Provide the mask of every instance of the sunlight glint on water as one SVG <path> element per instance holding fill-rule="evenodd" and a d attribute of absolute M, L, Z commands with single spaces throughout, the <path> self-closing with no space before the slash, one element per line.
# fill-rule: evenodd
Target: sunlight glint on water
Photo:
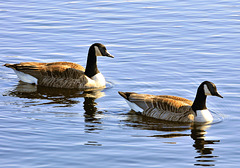
<path fill-rule="evenodd" d="M 59 89 L 40 87 L 19 83 L 17 77 L 12 70 L 0 65 L 0 83 L 1 89 L 0 100 L 0 159 L 2 167 L 100 167 L 162 167 L 198 167 L 202 166 L 231 167 L 238 167 L 239 163 L 239 91 L 240 35 L 239 12 L 240 3 L 236 0 L 206 1 L 207 0 L 187 1 L 166 0 L 162 1 L 123 0 L 113 1 L 70 1 L 66 0 L 54 1 L 35 1 L 31 0 L 27 2 L 13 0 L 0 3 L 0 64 L 33 61 L 44 62 L 67 61 L 75 62 L 85 66 L 89 47 L 92 43 L 100 42 L 105 45 L 110 53 L 114 55 L 115 59 L 98 58 L 98 68 L 108 81 L 106 89 L 93 92 L 84 92 L 75 90 Z M 214 124 L 201 126 L 160 121 L 132 113 L 123 99 L 118 95 L 117 91 L 130 91 L 160 95 L 174 95 L 183 97 L 193 100 L 198 86 L 205 79 L 214 82 L 223 98 L 207 97 L 207 106 L 214 115 Z"/>

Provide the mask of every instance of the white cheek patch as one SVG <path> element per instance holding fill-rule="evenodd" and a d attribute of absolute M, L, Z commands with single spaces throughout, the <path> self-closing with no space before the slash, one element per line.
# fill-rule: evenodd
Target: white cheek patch
<path fill-rule="evenodd" d="M 205 95 L 212 95 L 206 84 L 204 84 L 204 91 Z"/>
<path fill-rule="evenodd" d="M 102 55 L 98 47 L 96 46 L 94 46 L 95 50 L 95 55 L 98 56 L 102 56 Z"/>

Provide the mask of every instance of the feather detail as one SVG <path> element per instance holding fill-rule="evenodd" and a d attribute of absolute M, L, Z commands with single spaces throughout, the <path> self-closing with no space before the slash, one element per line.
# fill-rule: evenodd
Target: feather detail
<path fill-rule="evenodd" d="M 104 77 L 99 71 L 97 67 L 97 60 L 96 56 L 105 56 L 109 57 L 114 58 L 109 52 L 107 52 L 106 48 L 103 44 L 99 43 L 95 43 L 90 46 L 87 61 L 86 70 L 80 65 L 75 63 L 67 62 L 56 62 L 48 63 L 28 62 L 24 62 L 17 64 L 5 64 L 4 66 L 11 68 L 15 71 L 19 78 L 24 82 L 30 83 L 34 83 L 40 85 L 49 87 L 66 88 L 72 89 L 99 88 L 105 87 L 106 82 Z"/>
<path fill-rule="evenodd" d="M 133 107 L 139 111 L 142 111 L 142 114 L 151 117 L 158 119 L 166 120 L 170 121 L 187 122 L 202 122 L 209 123 L 213 121 L 213 118 L 211 114 L 207 109 L 206 105 L 206 101 L 207 95 L 217 96 L 218 97 L 223 98 L 217 91 L 216 85 L 208 81 L 204 81 L 199 85 L 197 92 L 194 102 L 190 100 L 181 97 L 165 95 L 159 95 L 139 94 L 132 92 L 119 92 L 120 95 L 129 102 L 130 108 Z M 143 110 L 139 110 L 140 107 Z"/>
<path fill-rule="evenodd" d="M 5 66 L 13 69 L 22 73 L 27 74 L 37 79 L 37 84 L 40 85 L 50 87 L 63 88 L 67 88 L 71 89 L 76 88 L 82 89 L 83 88 L 87 88 L 96 87 L 92 84 L 87 84 L 90 79 L 84 73 L 85 69 L 80 65 L 75 63 L 67 62 L 58 62 L 48 63 L 28 62 L 22 62 L 24 63 L 14 64 L 5 64 Z M 25 81 L 23 82 L 27 82 L 29 81 Z"/>
<path fill-rule="evenodd" d="M 142 114 L 146 116 L 158 119 L 166 120 L 170 121 L 189 122 L 193 122 L 194 120 L 194 116 L 195 114 L 191 107 L 191 106 L 193 102 L 190 100 L 183 98 L 175 96 L 161 95 L 138 94 L 137 93 L 129 92 L 121 92 L 120 96 L 121 95 L 125 95 L 124 99 L 125 98 L 132 103 L 133 103 L 142 109 L 143 109 Z"/>

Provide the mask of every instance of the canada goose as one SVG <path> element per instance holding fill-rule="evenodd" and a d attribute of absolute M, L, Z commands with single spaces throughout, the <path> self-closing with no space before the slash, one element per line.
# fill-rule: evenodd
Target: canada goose
<path fill-rule="evenodd" d="M 207 95 L 217 96 L 223 98 L 217 91 L 217 89 L 214 83 L 208 81 L 204 81 L 199 85 L 197 92 L 194 102 L 190 100 L 183 98 L 175 96 L 163 95 L 159 95 L 139 94 L 132 92 L 118 92 L 126 101 L 132 110 L 137 111 L 135 112 L 140 112 L 144 115 L 158 119 L 166 120 L 170 121 L 187 122 L 205 122 L 209 123 L 213 121 L 213 118 L 211 114 L 208 110 L 206 106 L 206 99 Z"/>
<path fill-rule="evenodd" d="M 86 70 L 80 65 L 75 63 L 67 62 L 56 62 L 48 63 L 28 62 L 24 62 L 17 64 L 5 64 L 4 66 L 8 67 L 13 69 L 21 81 L 28 83 L 37 84 L 43 86 L 60 88 L 79 89 L 94 88 L 105 87 L 106 82 L 104 77 L 99 71 L 97 67 L 97 60 L 96 56 L 105 56 L 114 58 L 106 49 L 104 45 L 99 43 L 95 43 L 90 46 L 87 59 Z"/>

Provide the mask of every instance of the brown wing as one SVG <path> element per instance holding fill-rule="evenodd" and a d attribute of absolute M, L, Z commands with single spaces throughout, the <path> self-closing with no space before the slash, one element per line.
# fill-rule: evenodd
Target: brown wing
<path fill-rule="evenodd" d="M 144 110 L 143 114 L 150 117 L 172 121 L 175 121 L 190 122 L 193 120 L 194 116 L 194 112 L 192 111 L 191 106 L 193 102 L 190 100 L 183 98 L 175 96 L 159 95 L 155 95 L 141 94 L 133 93 L 128 96 L 129 101 L 134 103 Z"/>
<path fill-rule="evenodd" d="M 80 75 L 84 74 L 85 70 L 81 65 L 75 63 L 67 62 L 58 62 L 48 63 L 28 62 L 21 62 L 23 63 L 15 64 L 5 64 L 4 66 L 11 68 L 16 70 L 33 76 L 39 79 L 43 78 L 44 76 L 63 77 L 65 78 L 66 76 L 70 78 L 76 78 Z"/>
<path fill-rule="evenodd" d="M 48 63 L 28 62 L 21 62 L 23 63 L 15 64 L 5 64 L 5 66 L 16 70 L 30 75 L 38 79 L 38 84 L 40 85 L 52 87 L 67 88 L 83 88 L 84 86 L 87 82 L 86 76 L 84 74 L 85 70 L 81 65 L 69 62 L 58 62 Z"/>
<path fill-rule="evenodd" d="M 192 105 L 193 102 L 191 100 L 184 98 L 176 96 L 166 95 L 158 95 L 157 97 L 165 98 L 170 99 L 177 101 L 181 101 L 190 105 Z"/>

